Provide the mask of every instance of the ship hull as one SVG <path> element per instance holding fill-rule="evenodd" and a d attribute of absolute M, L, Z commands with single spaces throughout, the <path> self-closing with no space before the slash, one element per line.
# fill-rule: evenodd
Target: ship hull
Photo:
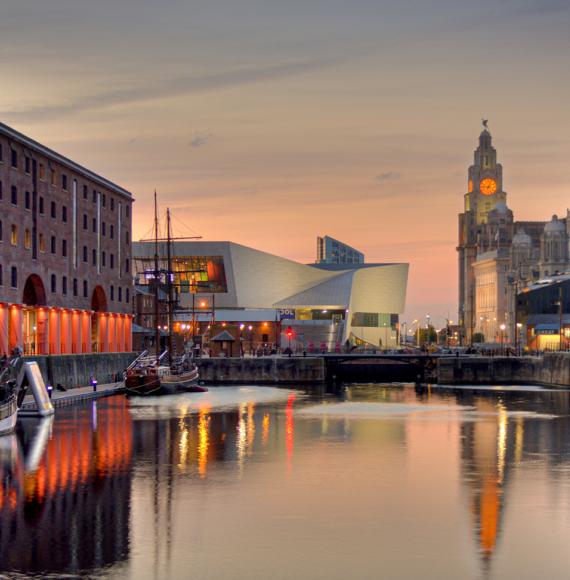
<path fill-rule="evenodd" d="M 209 389 L 198 385 L 199 372 L 195 369 L 187 373 L 176 375 L 157 376 L 156 374 L 147 375 L 134 373 L 126 377 L 125 384 L 125 390 L 128 395 L 133 396 L 160 396 L 192 392 L 205 392 Z"/>

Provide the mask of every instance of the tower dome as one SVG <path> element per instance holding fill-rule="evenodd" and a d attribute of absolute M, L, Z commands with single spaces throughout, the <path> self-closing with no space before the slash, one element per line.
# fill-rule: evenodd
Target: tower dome
<path fill-rule="evenodd" d="M 532 243 L 531 237 L 523 230 L 525 229 L 519 229 L 513 237 L 512 244 L 515 245 L 522 246 L 531 245 Z"/>
<path fill-rule="evenodd" d="M 544 230 L 545 235 L 549 234 L 553 234 L 561 232 L 565 233 L 566 228 L 563 222 L 558 219 L 557 215 L 553 215 L 552 220 L 545 225 Z"/>

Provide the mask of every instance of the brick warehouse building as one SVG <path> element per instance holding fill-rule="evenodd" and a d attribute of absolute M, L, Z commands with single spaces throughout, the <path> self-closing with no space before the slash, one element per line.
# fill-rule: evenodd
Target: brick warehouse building
<path fill-rule="evenodd" d="M 14 347 L 21 346 L 27 355 L 74 354 L 98 352 L 129 352 L 132 347 L 131 331 L 132 321 L 131 233 L 132 197 L 129 192 L 31 139 L 0 123 L 0 355 L 11 352 Z"/>

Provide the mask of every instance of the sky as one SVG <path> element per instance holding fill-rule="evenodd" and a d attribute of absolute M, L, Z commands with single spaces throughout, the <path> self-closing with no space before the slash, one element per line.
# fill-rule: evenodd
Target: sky
<path fill-rule="evenodd" d="M 328 234 L 364 252 L 368 262 L 410 262 L 410 270 L 405 321 L 430 314 L 437 325 L 457 316 L 457 222 L 483 117 L 487 118 L 504 172 L 504 186 L 516 219 L 548 219 L 555 213 L 565 216 L 570 188 L 570 77 L 568 73 L 570 0 L 286 0 L 96 0 L 0 0 L 0 120 L 123 186 L 135 195 L 134 235 L 138 240 L 151 229 L 153 191 L 157 189 L 161 206 L 173 209 L 179 233 L 195 232 L 207 240 L 229 240 L 303 262 L 315 261 L 317 236 Z"/>

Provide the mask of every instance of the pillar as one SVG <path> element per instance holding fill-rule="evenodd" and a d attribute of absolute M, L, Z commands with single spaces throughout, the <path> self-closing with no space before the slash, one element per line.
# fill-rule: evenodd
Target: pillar
<path fill-rule="evenodd" d="M 125 318 L 125 326 L 124 324 L 125 332 L 125 352 L 132 352 L 132 317 L 128 315 Z"/>
<path fill-rule="evenodd" d="M 117 324 L 116 326 L 117 317 L 113 314 L 109 314 L 107 318 L 108 324 L 108 352 L 117 352 L 117 341 L 116 336 Z"/>
<path fill-rule="evenodd" d="M 23 312 L 20 306 L 12 305 L 9 309 L 9 349 L 10 353 L 15 347 L 23 348 Z"/>
<path fill-rule="evenodd" d="M 91 337 L 92 329 L 92 321 L 90 312 L 85 312 L 85 311 L 81 313 L 81 325 L 82 329 L 81 334 L 82 335 L 81 350 L 82 353 L 91 353 L 92 351 Z"/>
<path fill-rule="evenodd" d="M 9 355 L 9 312 L 8 305 L 4 304 L 0 304 L 0 356 L 5 355 L 3 354 Z"/>
<path fill-rule="evenodd" d="M 72 353 L 76 354 L 82 352 L 81 340 L 82 334 L 81 313 L 78 311 L 73 311 L 71 316 L 72 320 Z"/>
<path fill-rule="evenodd" d="M 67 310 L 62 310 L 60 318 L 61 338 L 61 354 L 71 354 L 72 351 L 71 346 L 72 342 L 72 338 L 71 311 Z"/>
<path fill-rule="evenodd" d="M 125 352 L 125 331 L 124 327 L 125 321 L 125 315 L 117 315 L 116 322 L 117 352 Z"/>
<path fill-rule="evenodd" d="M 49 354 L 60 354 L 61 352 L 60 320 L 60 311 L 54 308 L 50 308 L 48 312 L 49 336 Z"/>
<path fill-rule="evenodd" d="M 106 314 L 103 313 L 98 315 L 99 333 L 98 340 L 99 348 L 99 352 L 109 352 L 108 322 L 108 318 Z"/>
<path fill-rule="evenodd" d="M 36 322 L 37 330 L 36 334 L 37 354 L 42 355 L 49 354 L 49 320 L 47 307 L 38 307 L 36 313 Z"/>

